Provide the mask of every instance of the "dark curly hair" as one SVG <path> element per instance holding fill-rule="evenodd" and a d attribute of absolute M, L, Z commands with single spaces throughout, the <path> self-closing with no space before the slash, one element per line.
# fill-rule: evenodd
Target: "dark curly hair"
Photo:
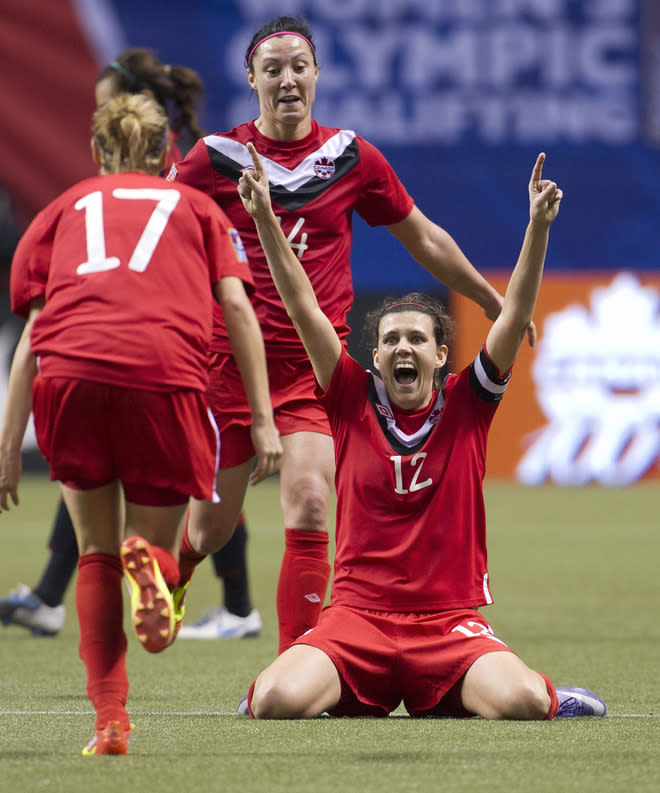
<path fill-rule="evenodd" d="M 363 341 L 372 349 L 377 347 L 380 322 L 385 315 L 393 312 L 398 313 L 411 310 L 426 313 L 432 318 L 436 343 L 440 345 L 449 343 L 453 337 L 455 330 L 455 323 L 448 313 L 443 303 L 420 292 L 411 292 L 402 296 L 385 298 L 378 307 L 370 311 L 365 315 L 363 329 Z"/>
<path fill-rule="evenodd" d="M 197 116 L 197 109 L 203 102 L 204 90 L 201 78 L 195 70 L 184 66 L 163 64 L 155 53 L 147 48 L 130 48 L 125 50 L 113 61 L 101 71 L 97 78 L 97 83 L 108 77 L 112 77 L 116 93 L 138 94 L 146 90 L 151 91 L 155 98 L 168 114 L 170 127 L 176 134 L 186 130 L 194 142 L 203 135 Z"/>

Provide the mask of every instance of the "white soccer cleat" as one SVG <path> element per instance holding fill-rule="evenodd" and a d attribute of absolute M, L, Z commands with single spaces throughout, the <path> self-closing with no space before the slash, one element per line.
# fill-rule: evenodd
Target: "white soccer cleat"
<path fill-rule="evenodd" d="M 179 639 L 219 639 L 256 637 L 260 635 L 262 628 L 262 623 L 259 612 L 254 609 L 244 618 L 231 613 L 224 607 L 215 607 L 207 612 L 205 616 L 198 621 L 189 626 L 183 626 L 180 630 Z"/>
<path fill-rule="evenodd" d="M 66 614 L 66 610 L 63 604 L 53 607 L 47 606 L 28 586 L 19 583 L 10 593 L 8 597 L 0 599 L 0 619 L 5 626 L 14 624 L 30 629 L 35 636 L 54 636 L 63 628 Z"/>

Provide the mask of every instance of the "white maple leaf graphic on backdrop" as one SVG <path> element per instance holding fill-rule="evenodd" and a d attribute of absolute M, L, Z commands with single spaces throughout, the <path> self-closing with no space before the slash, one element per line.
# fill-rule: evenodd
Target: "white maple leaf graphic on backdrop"
<path fill-rule="evenodd" d="M 590 310 L 582 305 L 572 305 L 546 319 L 532 373 L 535 381 L 537 399 L 549 423 L 528 437 L 529 446 L 517 469 L 517 476 L 524 484 L 539 484 L 549 478 L 563 485 L 581 485 L 593 480 L 606 485 L 626 485 L 642 477 L 660 456 L 660 293 L 651 287 L 643 287 L 631 273 L 618 274 L 609 287 L 595 289 L 590 298 Z"/>

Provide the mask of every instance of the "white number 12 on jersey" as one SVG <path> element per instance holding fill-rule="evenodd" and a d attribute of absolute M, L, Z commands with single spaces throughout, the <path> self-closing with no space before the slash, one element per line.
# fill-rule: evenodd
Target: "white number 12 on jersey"
<path fill-rule="evenodd" d="M 432 485 L 433 483 L 430 477 L 420 482 L 419 479 L 424 461 L 427 456 L 427 452 L 419 452 L 410 458 L 410 467 L 415 469 L 408 488 L 404 487 L 402 459 L 400 455 L 391 456 L 390 459 L 394 464 L 395 482 L 395 493 L 404 495 L 423 489 Z"/>
<path fill-rule="evenodd" d="M 144 272 L 165 229 L 170 216 L 180 199 L 180 192 L 175 189 L 159 189 L 155 188 L 135 189 L 117 188 L 111 193 L 115 198 L 129 200 L 151 200 L 157 203 L 128 262 L 128 268 L 138 272 Z M 76 272 L 80 275 L 111 270 L 120 266 L 119 257 L 108 257 L 106 251 L 103 217 L 103 195 L 101 191 L 96 191 L 82 197 L 75 205 L 75 210 L 85 210 L 85 224 L 88 260 L 79 265 Z"/>

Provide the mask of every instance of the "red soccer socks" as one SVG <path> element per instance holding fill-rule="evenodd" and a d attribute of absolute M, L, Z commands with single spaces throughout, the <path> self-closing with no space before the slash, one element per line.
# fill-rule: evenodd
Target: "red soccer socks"
<path fill-rule="evenodd" d="M 277 607 L 280 634 L 278 655 L 287 649 L 293 641 L 317 623 L 324 601 L 330 576 L 330 567 L 328 563 L 328 532 L 293 529 L 285 529 L 285 549 L 277 591 Z"/>

